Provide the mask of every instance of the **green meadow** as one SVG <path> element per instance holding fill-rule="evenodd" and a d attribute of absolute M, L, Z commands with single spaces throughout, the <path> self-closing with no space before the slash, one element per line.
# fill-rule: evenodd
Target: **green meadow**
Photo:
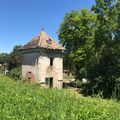
<path fill-rule="evenodd" d="M 84 97 L 81 95 L 75 93 L 68 90 L 62 89 L 63 90 L 53 89 L 48 89 L 42 88 L 38 85 L 34 83 L 35 84 L 32 83 L 28 84 L 20 82 L 17 82 L 3 75 L 0 75 L 0 120 L 120 120 L 120 104 L 117 102 L 113 100 L 105 100 L 98 97 L 93 98 L 91 97 Z"/>

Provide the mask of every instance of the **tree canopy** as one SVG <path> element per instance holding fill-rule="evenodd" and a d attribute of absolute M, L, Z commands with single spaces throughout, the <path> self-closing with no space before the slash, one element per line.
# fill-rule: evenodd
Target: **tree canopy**
<path fill-rule="evenodd" d="M 90 81 L 88 86 L 89 86 L 90 91 L 94 91 L 94 93 L 98 93 L 100 91 L 104 93 L 102 94 L 106 97 L 111 97 L 113 92 L 116 88 L 116 85 L 119 86 L 120 72 L 120 18 L 120 0 L 95 0 L 95 4 L 92 6 L 91 11 L 87 10 L 88 9 L 83 9 L 79 11 L 78 10 L 67 13 L 59 28 L 58 33 L 59 38 L 60 42 L 66 49 L 64 64 L 70 67 L 65 67 L 75 73 L 76 79 L 80 80 L 84 77 L 88 79 Z M 117 94 L 119 90 L 117 87 Z"/>
<path fill-rule="evenodd" d="M 6 53 L 1 53 L 0 56 L 0 64 L 3 64 L 7 62 L 7 60 L 8 54 Z"/>
<path fill-rule="evenodd" d="M 67 66 L 67 68 L 74 72 L 77 78 L 85 76 L 85 75 L 83 72 L 86 68 L 88 65 L 92 53 L 92 48 L 95 32 L 96 26 L 96 17 L 93 13 L 86 9 L 82 9 L 81 11 L 71 11 L 71 12 L 66 14 L 64 19 L 60 26 L 59 31 L 58 29 L 58 34 L 60 41 L 61 44 L 66 48 L 66 52 L 65 59 L 66 60 L 68 64 L 65 66 Z M 86 62 L 87 60 L 88 62 Z M 66 61 L 65 63 L 66 64 Z"/>
<path fill-rule="evenodd" d="M 9 55 L 9 56 L 7 60 L 9 70 L 10 70 L 21 65 L 21 58 L 22 56 L 20 48 L 21 48 L 21 45 L 16 45 L 13 49 L 13 50 Z"/>

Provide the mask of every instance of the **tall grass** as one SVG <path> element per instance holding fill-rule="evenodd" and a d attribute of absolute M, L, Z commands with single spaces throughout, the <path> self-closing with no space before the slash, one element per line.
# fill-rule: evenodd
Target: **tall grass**
<path fill-rule="evenodd" d="M 49 89 L 44 89 L 39 87 L 41 86 L 34 84 L 24 84 L 20 82 L 16 82 L 2 75 L 0 75 L 0 120 L 120 120 L 120 107 L 119 103 L 116 102 L 111 100 L 103 100 L 99 98 L 97 98 L 83 97 L 69 91 L 65 90 Z"/>

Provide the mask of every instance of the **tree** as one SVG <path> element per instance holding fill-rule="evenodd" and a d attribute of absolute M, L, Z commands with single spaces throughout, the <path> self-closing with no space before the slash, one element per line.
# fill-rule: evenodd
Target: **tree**
<path fill-rule="evenodd" d="M 3 64 L 7 62 L 8 54 L 6 53 L 1 53 L 0 56 L 0 64 Z"/>
<path fill-rule="evenodd" d="M 119 78 L 120 74 L 120 54 L 118 53 L 118 49 L 117 49 L 119 45 L 115 37 L 116 37 L 117 19 L 117 13 L 116 4 L 115 0 L 96 0 L 95 3 L 96 3 L 92 8 L 96 15 L 97 16 L 98 26 L 95 33 L 94 46 L 94 57 L 96 64 L 93 64 L 92 67 L 89 68 L 90 73 L 89 74 L 89 79 L 90 79 L 92 84 L 91 87 L 94 88 L 95 91 L 102 91 L 104 96 L 107 97 L 111 97 L 113 91 L 115 87 L 116 80 Z M 94 72 L 91 72 L 92 71 Z"/>
<path fill-rule="evenodd" d="M 116 65 L 117 63 L 116 72 L 118 74 L 115 80 L 115 86 L 114 90 L 113 94 L 114 92 L 114 97 L 118 99 L 120 99 L 120 51 L 119 53 L 120 49 L 120 0 L 117 0 L 117 2 L 115 6 L 116 8 L 116 14 L 115 14 L 117 18 L 117 23 L 116 21 L 117 25 L 116 30 L 115 29 L 114 36 L 114 40 L 116 44 L 114 46 L 115 52 L 115 56 L 117 60 Z"/>
<path fill-rule="evenodd" d="M 12 68 L 19 67 L 21 64 L 21 49 L 20 51 L 21 45 L 16 45 L 13 49 L 13 50 L 9 55 L 8 59 L 7 60 L 9 70 L 14 69 Z"/>
<path fill-rule="evenodd" d="M 72 12 L 66 14 L 64 19 L 58 31 L 58 35 L 60 40 L 60 43 L 66 48 L 65 63 L 65 64 L 70 67 L 67 68 L 70 69 L 75 72 L 76 78 L 81 79 L 82 77 L 86 77 L 90 82 L 87 84 L 86 88 L 95 93 L 102 92 L 104 97 L 111 97 L 114 90 L 115 91 L 116 89 L 117 95 L 120 93 L 120 38 L 120 0 L 95 0 L 95 4 L 92 8 L 92 12 L 88 11 L 89 10 L 84 9 L 80 11 L 70 11 Z"/>
<path fill-rule="evenodd" d="M 96 16 L 88 10 L 87 9 L 83 9 L 80 11 L 71 11 L 71 12 L 66 14 L 64 19 L 60 26 L 59 30 L 58 31 L 58 36 L 61 44 L 66 48 L 65 59 L 64 64 L 69 67 L 65 67 L 75 73 L 77 80 L 78 78 L 81 79 L 82 77 L 86 77 L 86 70 L 89 65 L 91 59 L 89 58 L 91 57 L 93 53 L 92 50 L 93 50 L 92 48 L 94 37 L 95 30 L 96 26 Z"/>

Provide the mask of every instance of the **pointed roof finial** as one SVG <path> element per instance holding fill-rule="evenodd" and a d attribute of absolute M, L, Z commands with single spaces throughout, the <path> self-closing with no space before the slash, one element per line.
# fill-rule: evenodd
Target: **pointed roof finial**
<path fill-rule="evenodd" d="M 42 27 L 41 31 L 44 31 L 44 28 Z"/>

